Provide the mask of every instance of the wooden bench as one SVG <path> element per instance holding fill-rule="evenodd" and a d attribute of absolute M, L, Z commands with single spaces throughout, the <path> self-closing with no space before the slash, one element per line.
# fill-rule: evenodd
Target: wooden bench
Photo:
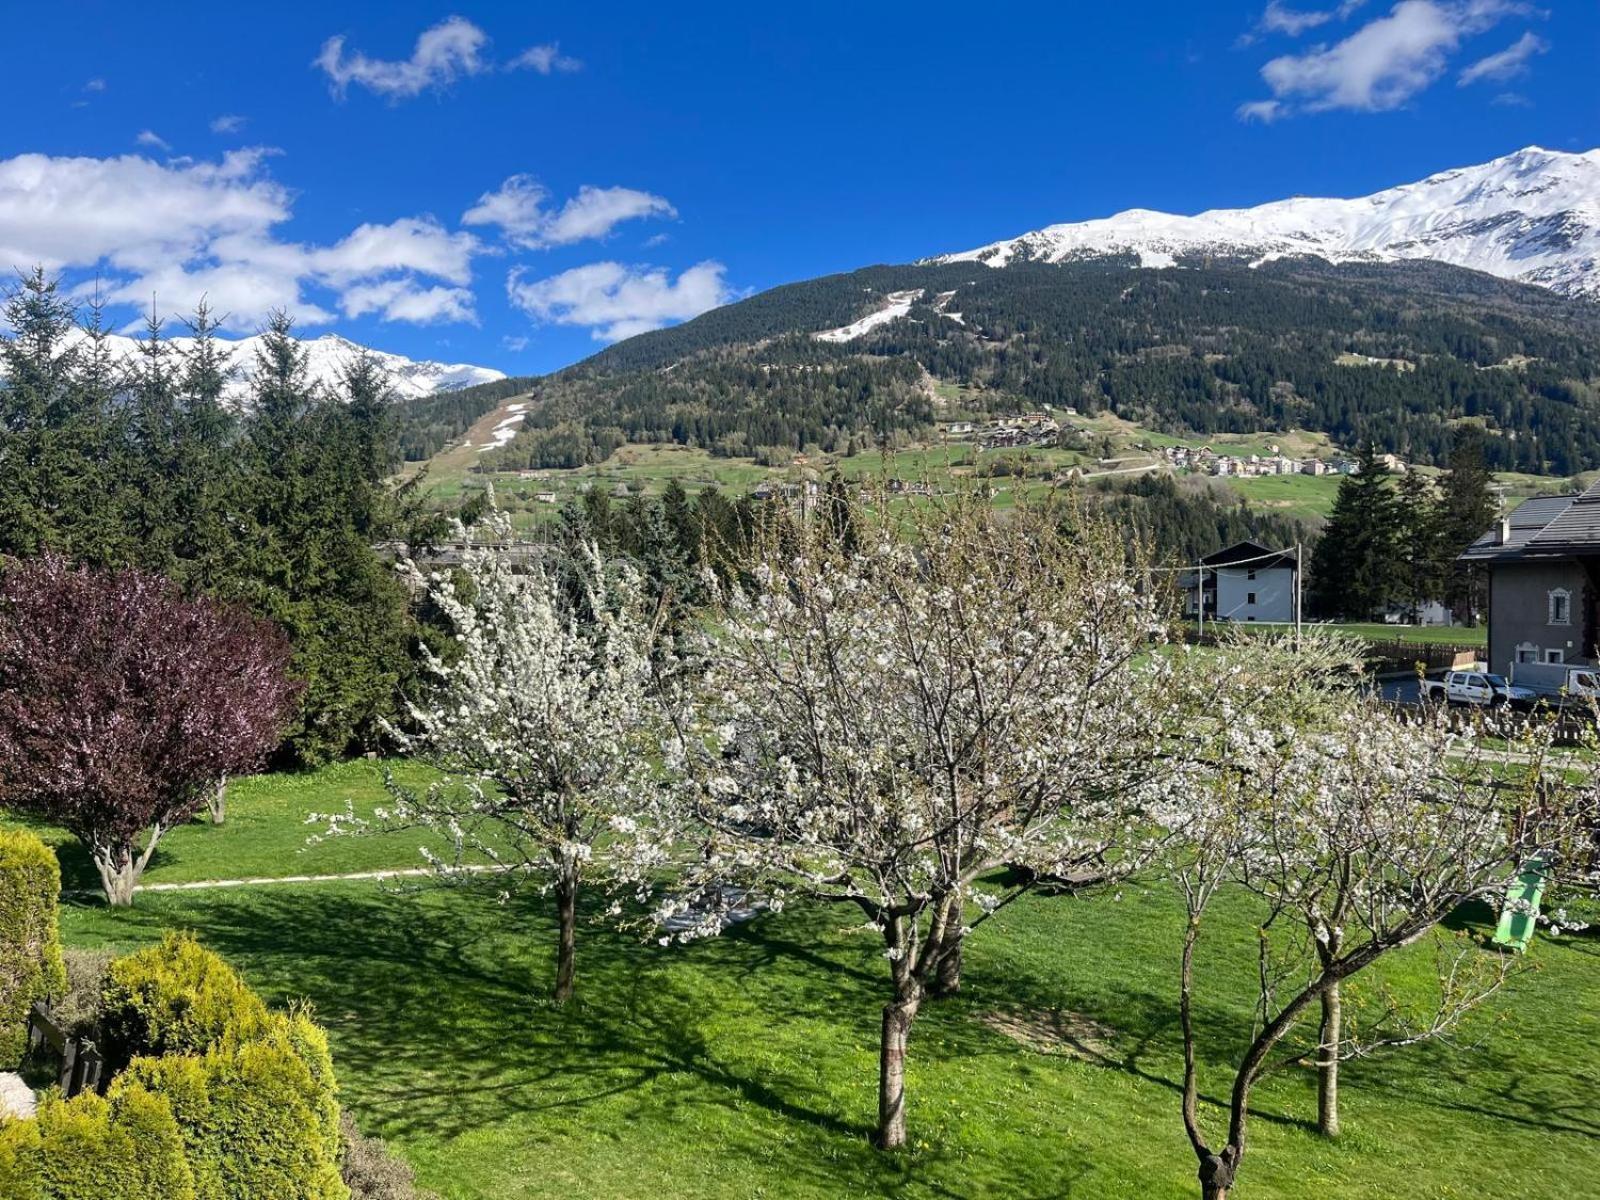
<path fill-rule="evenodd" d="M 70 1098 L 86 1090 L 100 1091 L 104 1060 L 91 1040 L 70 1036 L 54 1019 L 49 1008 L 44 1003 L 36 1001 L 30 1010 L 28 1026 L 28 1048 L 30 1053 L 37 1053 L 46 1045 L 59 1056 L 61 1061 L 59 1084 L 65 1097 Z"/>

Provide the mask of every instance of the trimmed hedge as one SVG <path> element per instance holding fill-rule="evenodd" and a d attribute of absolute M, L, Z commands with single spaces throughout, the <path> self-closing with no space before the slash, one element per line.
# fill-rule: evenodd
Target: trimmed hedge
<path fill-rule="evenodd" d="M 193 1177 L 184 1152 L 184 1142 L 168 1100 L 132 1084 L 108 1099 L 86 1092 L 67 1102 L 52 1094 L 43 1099 L 36 1119 L 0 1123 L 0 1196 L 14 1200 L 197 1200 Z"/>
<path fill-rule="evenodd" d="M 198 1200 L 255 1200 L 261 1196 L 298 1200 L 349 1200 L 339 1172 L 340 1118 L 333 1064 L 326 1037 L 305 1009 L 273 1014 L 220 957 L 202 947 L 190 935 L 168 934 L 161 944 L 113 963 L 108 973 L 103 1024 L 114 1061 L 129 1063 L 110 1090 L 116 1096 L 126 1087 L 166 1098 L 181 1130 Z"/>
<path fill-rule="evenodd" d="M 59 864 L 53 852 L 33 834 L 19 830 L 0 830 L 0 1065 L 11 1067 L 20 1062 L 25 1052 L 28 1011 L 34 1001 L 63 995 L 67 984 L 57 926 L 60 879 Z"/>
<path fill-rule="evenodd" d="M 277 1017 L 266 1036 L 239 1044 L 225 1041 L 204 1054 L 136 1059 L 112 1087 L 113 1096 L 125 1086 L 163 1096 L 171 1103 L 195 1180 L 197 1200 L 255 1200 L 259 1197 L 283 1197 L 295 1200 L 348 1200 L 338 1167 L 337 1110 L 328 1081 L 320 1082 L 293 1046 L 301 1035 L 288 1028 L 301 1017 Z M 335 1128 L 331 1142 L 326 1133 L 326 1112 L 331 1108 Z"/>
<path fill-rule="evenodd" d="M 103 1099 L 87 1096 L 42 1112 L 38 1121 L 15 1122 L 0 1129 L 0 1200 L 120 1200 L 124 1197 L 196 1200 L 350 1200 L 339 1169 L 342 1144 L 336 1079 L 326 1037 L 305 1008 L 273 1014 L 224 961 L 187 935 L 168 934 L 160 944 L 112 963 L 106 973 L 102 1024 L 109 1060 L 122 1068 Z M 136 1170 L 125 1161 L 119 1130 L 136 1118 L 148 1122 L 153 1159 Z M 78 1126 L 63 1121 L 62 1113 L 73 1114 Z M 181 1180 L 167 1160 L 175 1156 Z"/>
<path fill-rule="evenodd" d="M 103 1049 L 113 1069 L 119 1069 L 137 1056 L 201 1053 L 228 1037 L 240 1042 L 261 1035 L 268 1026 L 268 1009 L 221 957 L 201 946 L 191 934 L 168 933 L 161 943 L 112 963 L 104 990 Z"/>

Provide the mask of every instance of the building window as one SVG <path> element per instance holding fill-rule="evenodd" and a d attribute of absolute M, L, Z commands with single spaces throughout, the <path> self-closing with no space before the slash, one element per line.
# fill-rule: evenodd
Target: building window
<path fill-rule="evenodd" d="M 1254 606 L 1257 602 L 1257 593 L 1253 592 L 1249 592 L 1247 595 L 1247 605 Z"/>
<path fill-rule="evenodd" d="M 1553 589 L 1548 596 L 1549 625 L 1570 625 L 1570 592 L 1565 589 Z"/>
<path fill-rule="evenodd" d="M 1539 659 L 1539 648 L 1529 643 L 1524 643 L 1517 646 L 1516 651 L 1516 663 L 1537 663 Z"/>
<path fill-rule="evenodd" d="M 1564 662 L 1564 651 L 1560 649 L 1549 649 L 1544 652 L 1544 662 L 1551 664 L 1560 664 Z"/>
<path fill-rule="evenodd" d="M 1247 579 L 1250 581 L 1255 581 L 1257 577 L 1257 573 L 1256 569 L 1252 568 L 1247 571 Z"/>

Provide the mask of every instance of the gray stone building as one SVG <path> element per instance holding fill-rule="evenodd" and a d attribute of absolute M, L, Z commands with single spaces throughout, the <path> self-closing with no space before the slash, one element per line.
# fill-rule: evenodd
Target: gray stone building
<path fill-rule="evenodd" d="M 1460 557 L 1464 561 L 1484 565 L 1488 578 L 1489 669 L 1509 674 L 1514 663 L 1594 663 L 1600 628 L 1600 486 L 1598 482 L 1580 495 L 1530 498 L 1475 541 Z"/>

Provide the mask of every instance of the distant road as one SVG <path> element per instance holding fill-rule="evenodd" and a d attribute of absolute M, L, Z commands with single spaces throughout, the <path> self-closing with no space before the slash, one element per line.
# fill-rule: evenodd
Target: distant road
<path fill-rule="evenodd" d="M 1382 699 L 1390 702 L 1412 705 L 1420 703 L 1421 697 L 1420 681 L 1414 676 L 1378 680 L 1378 692 Z"/>

